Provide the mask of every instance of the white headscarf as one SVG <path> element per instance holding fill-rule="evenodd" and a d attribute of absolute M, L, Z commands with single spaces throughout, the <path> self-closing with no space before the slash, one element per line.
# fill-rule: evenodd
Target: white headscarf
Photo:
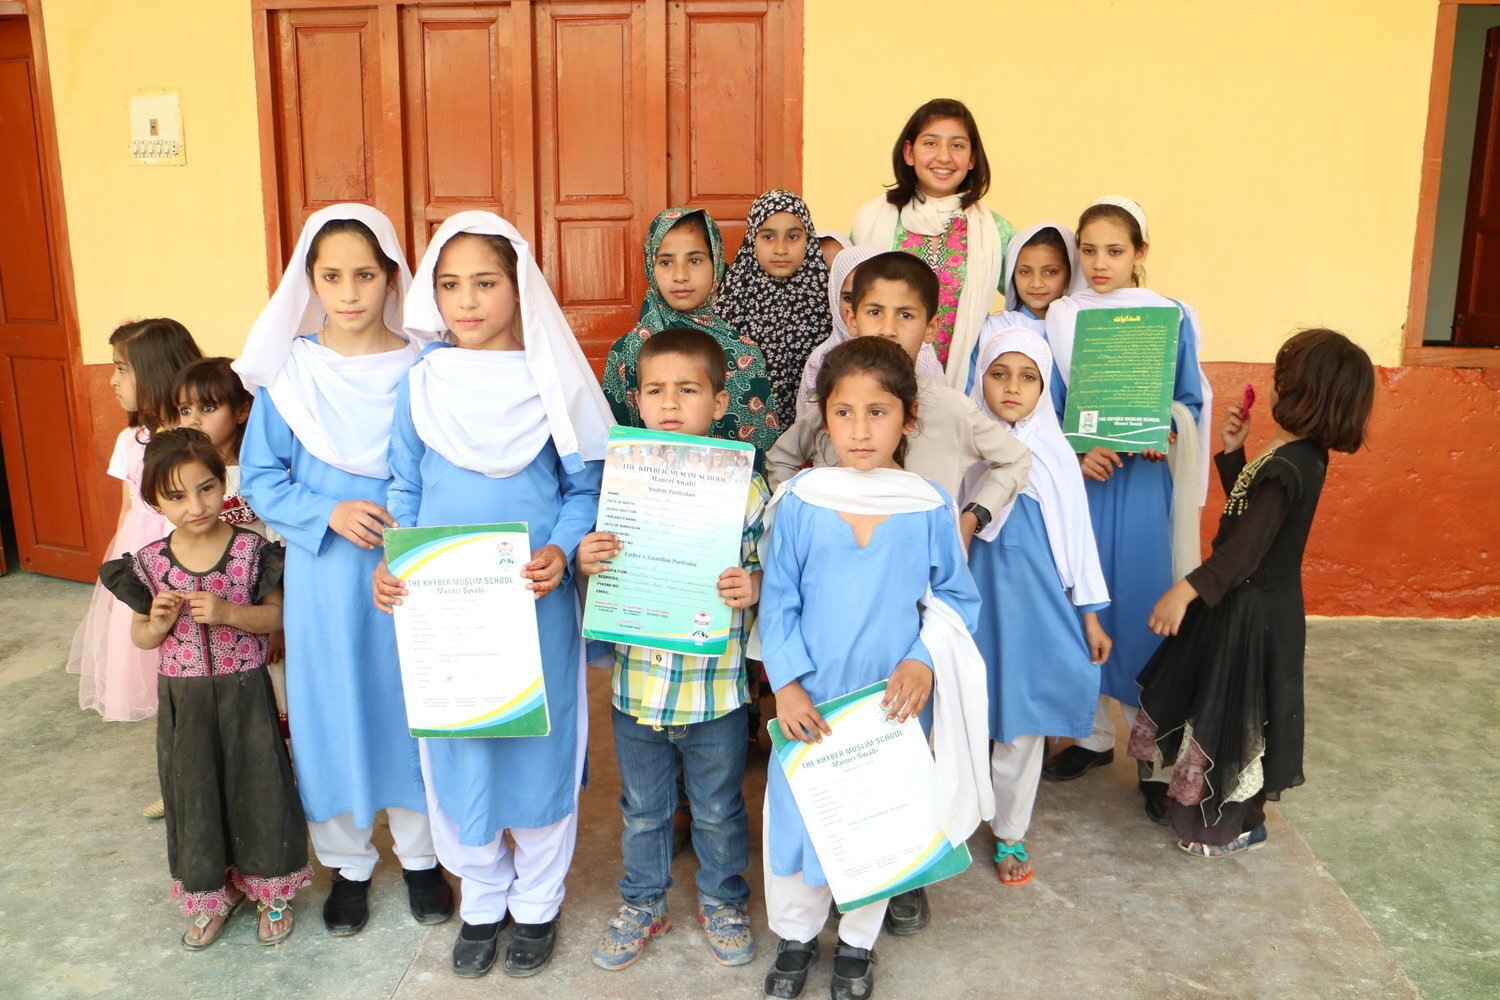
<path fill-rule="evenodd" d="M 444 349 L 430 351 L 412 370 L 409 378 L 413 423 L 423 441 L 455 465 L 496 478 L 513 475 L 525 469 L 550 436 L 567 472 L 579 472 L 587 461 L 603 460 L 612 416 L 596 379 L 524 239 L 512 224 L 487 211 L 464 211 L 451 216 L 438 228 L 420 261 L 405 308 L 405 328 L 414 338 L 444 335 L 447 328 L 437 304 L 433 280 L 438 258 L 446 243 L 460 233 L 501 236 L 516 248 L 520 330 L 524 353 Z M 516 362 L 524 354 L 524 367 Z"/>
<path fill-rule="evenodd" d="M 364 204 L 336 204 L 313 213 L 305 223 L 280 283 L 250 330 L 241 357 L 232 366 L 252 393 L 265 386 L 277 409 L 303 447 L 317 459 L 349 473 L 379 479 L 389 478 L 387 455 L 397 387 L 419 351 L 417 343 L 379 354 L 345 357 L 308 339 L 326 326 L 327 315 L 313 290 L 307 272 L 307 257 L 314 238 L 330 221 L 350 219 L 363 223 L 374 234 L 383 253 L 397 264 L 396 286 L 385 298 L 383 318 L 387 328 L 400 334 L 403 303 L 411 278 L 395 228 L 385 214 Z"/>
<path fill-rule="evenodd" d="M 843 314 L 841 293 L 844 283 L 859 265 L 880 254 L 888 251 L 876 246 L 852 246 L 841 250 L 830 269 L 828 295 L 832 318 L 832 331 L 828 338 L 814 348 L 805 364 L 796 399 L 796 410 L 799 415 L 806 406 L 814 401 L 817 376 L 822 366 L 823 359 L 830 350 L 852 338 Z M 919 354 L 916 365 L 917 374 L 944 382 L 946 376 L 931 344 L 924 344 Z"/>
<path fill-rule="evenodd" d="M 980 342 L 971 397 L 986 416 L 1000 421 L 984 397 L 984 374 L 995 359 L 1008 352 L 1018 352 L 1033 360 L 1043 379 L 1042 393 L 1033 411 L 1013 425 L 999 421 L 1032 450 L 1032 467 L 1023 493 L 1038 502 L 1058 575 L 1077 607 L 1109 600 L 1100 565 L 1082 476 L 1077 457 L 1061 431 L 1045 382 L 1052 370 L 1052 354 L 1043 337 L 1026 328 L 1013 328 L 987 333 Z M 986 542 L 995 539 L 1014 506 L 1014 502 L 996 513 L 980 535 Z M 973 493 L 987 468 L 978 465 L 965 476 L 965 494 Z"/>
<path fill-rule="evenodd" d="M 827 238 L 832 238 L 839 246 L 841 251 L 849 249 L 853 245 L 848 235 L 842 231 L 831 229 L 820 229 L 816 231 L 815 238 L 820 241 Z"/>
<path fill-rule="evenodd" d="M 1076 290 L 1082 287 L 1078 283 L 1080 278 L 1076 237 L 1072 230 L 1063 224 L 1049 221 L 1036 224 L 1015 234 L 1011 240 L 1006 254 L 1005 291 L 1005 310 L 1010 311 L 1020 311 L 1021 303 L 1015 288 L 1014 275 L 1019 254 L 1029 240 L 1045 229 L 1054 229 L 1062 236 L 1066 251 L 1066 258 L 1069 269 L 1069 290 Z"/>
<path fill-rule="evenodd" d="M 899 210 L 882 195 L 864 205 L 856 215 L 852 235 L 857 245 L 878 245 L 888 249 L 897 249 L 895 237 L 898 220 L 907 232 L 928 236 L 944 232 L 950 220 L 961 212 L 967 219 L 967 251 L 964 285 L 959 298 L 949 350 L 946 377 L 948 383 L 962 392 L 966 385 L 971 354 L 986 320 L 1001 277 L 1005 251 L 995 216 L 978 201 L 964 209 L 959 194 L 938 198 L 927 198 L 919 193 Z"/>

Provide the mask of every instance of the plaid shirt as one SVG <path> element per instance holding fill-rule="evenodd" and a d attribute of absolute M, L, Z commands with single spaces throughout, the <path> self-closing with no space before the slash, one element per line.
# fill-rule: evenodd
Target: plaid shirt
<path fill-rule="evenodd" d="M 750 702 L 750 690 L 745 668 L 744 637 L 753 619 L 753 609 L 736 610 L 731 620 L 727 649 L 721 656 L 700 657 L 617 643 L 612 672 L 613 706 L 644 724 L 658 727 L 683 725 L 716 719 Z M 740 565 L 752 574 L 761 570 L 757 550 L 763 531 L 762 519 L 770 494 L 762 476 L 755 474 L 751 480 L 742 540 Z"/>

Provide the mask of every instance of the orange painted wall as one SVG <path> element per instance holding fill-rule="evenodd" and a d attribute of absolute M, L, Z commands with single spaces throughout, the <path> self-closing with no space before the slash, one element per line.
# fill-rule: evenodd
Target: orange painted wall
<path fill-rule="evenodd" d="M 1353 456 L 1334 452 L 1304 562 L 1304 584 L 1309 615 L 1452 618 L 1500 616 L 1500 430 L 1500 369 L 1377 368 L 1377 396 L 1365 448 Z M 1240 398 L 1246 382 L 1255 384 L 1261 401 L 1267 398 L 1273 368 L 1270 364 L 1219 362 L 1204 365 L 1214 389 L 1217 410 Z M 1204 553 L 1208 551 L 1225 495 L 1214 481 L 1204 515 Z M 1253 453 L 1271 434 L 1269 406 L 1257 401 L 1249 446 Z"/>

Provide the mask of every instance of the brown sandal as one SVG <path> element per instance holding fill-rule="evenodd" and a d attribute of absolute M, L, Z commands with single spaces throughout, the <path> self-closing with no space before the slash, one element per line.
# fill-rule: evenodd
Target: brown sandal
<path fill-rule="evenodd" d="M 285 919 L 285 925 L 282 930 L 268 937 L 264 935 L 265 925 L 259 926 L 257 930 L 257 939 L 259 944 L 265 946 L 273 946 L 287 939 L 294 931 L 294 916 L 288 901 L 276 898 L 271 904 L 258 903 L 258 912 L 261 917 L 269 917 L 270 924 Z"/>

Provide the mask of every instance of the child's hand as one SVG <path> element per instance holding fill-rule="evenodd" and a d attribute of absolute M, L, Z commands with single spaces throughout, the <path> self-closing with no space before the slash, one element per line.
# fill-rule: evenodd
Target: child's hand
<path fill-rule="evenodd" d="M 214 625 L 229 624 L 228 618 L 233 614 L 233 603 L 208 592 L 191 592 L 182 595 L 191 616 L 196 623 L 204 625 Z"/>
<path fill-rule="evenodd" d="M 285 635 L 284 630 L 277 630 L 268 636 L 268 649 L 266 659 L 266 663 L 274 663 L 284 661 L 286 652 Z"/>
<path fill-rule="evenodd" d="M 149 616 L 151 628 L 159 634 L 164 635 L 172 629 L 184 604 L 184 595 L 177 591 L 164 591 L 154 595 Z"/>
<path fill-rule="evenodd" d="M 1083 624 L 1092 664 L 1102 665 L 1108 660 L 1113 644 L 1112 640 L 1099 623 L 1097 613 L 1088 611 L 1083 617 Z"/>
<path fill-rule="evenodd" d="M 532 582 L 527 584 L 527 589 L 534 592 L 535 599 L 539 599 L 552 591 L 561 583 L 566 567 L 566 558 L 561 548 L 556 545 L 548 544 L 533 553 L 534 558 L 524 566 L 521 575 Z"/>
<path fill-rule="evenodd" d="M 979 529 L 978 516 L 968 510 L 960 514 L 958 525 L 958 531 L 963 553 L 967 556 L 973 538 Z"/>
<path fill-rule="evenodd" d="M 364 500 L 350 500 L 337 503 L 329 519 L 330 528 L 351 542 L 364 549 L 372 549 L 383 544 L 383 527 L 398 527 L 397 522 L 385 508 L 373 502 Z"/>
<path fill-rule="evenodd" d="M 1144 460 L 1152 462 L 1158 462 L 1166 460 L 1168 456 L 1166 452 L 1153 449 L 1144 449 L 1139 454 Z M 1177 439 L 1177 435 L 1175 431 L 1169 431 L 1169 445 L 1175 444 Z"/>
<path fill-rule="evenodd" d="M 1184 579 L 1179 581 L 1160 598 L 1152 610 L 1148 619 L 1148 626 L 1156 635 L 1167 636 L 1176 635 L 1187 608 L 1191 601 L 1198 596 L 1196 590 Z"/>
<path fill-rule="evenodd" d="M 820 743 L 823 735 L 831 733 L 831 729 L 815 707 L 810 697 L 798 681 L 794 681 L 776 692 L 777 722 L 785 739 L 808 743 Z"/>
<path fill-rule="evenodd" d="M 721 573 L 717 583 L 718 593 L 728 607 L 739 609 L 749 608 L 758 602 L 761 577 L 761 573 L 752 574 L 742 567 L 732 567 Z"/>
<path fill-rule="evenodd" d="M 1107 481 L 1117 468 L 1123 468 L 1123 462 L 1116 451 L 1100 446 L 1095 446 L 1080 456 L 1080 464 L 1083 474 L 1086 478 L 1101 482 Z"/>
<path fill-rule="evenodd" d="M 1243 448 L 1247 439 L 1251 422 L 1250 415 L 1237 405 L 1231 405 L 1226 409 L 1225 418 L 1219 430 L 1224 452 L 1230 453 Z"/>
<path fill-rule="evenodd" d="M 382 560 L 372 573 L 373 598 L 376 607 L 383 612 L 392 613 L 393 607 L 403 603 L 400 598 L 407 595 L 408 591 L 403 579 L 389 572 L 386 561 Z"/>
<path fill-rule="evenodd" d="M 578 571 L 581 575 L 590 576 L 601 573 L 609 568 L 609 560 L 617 556 L 623 550 L 623 545 L 613 533 L 603 532 L 590 532 L 584 536 L 578 548 L 575 559 Z"/>
<path fill-rule="evenodd" d="M 904 659 L 898 664 L 888 681 L 886 694 L 880 706 L 887 711 L 887 715 L 903 722 L 921 712 L 932 694 L 933 672 L 926 664 L 914 659 Z"/>

